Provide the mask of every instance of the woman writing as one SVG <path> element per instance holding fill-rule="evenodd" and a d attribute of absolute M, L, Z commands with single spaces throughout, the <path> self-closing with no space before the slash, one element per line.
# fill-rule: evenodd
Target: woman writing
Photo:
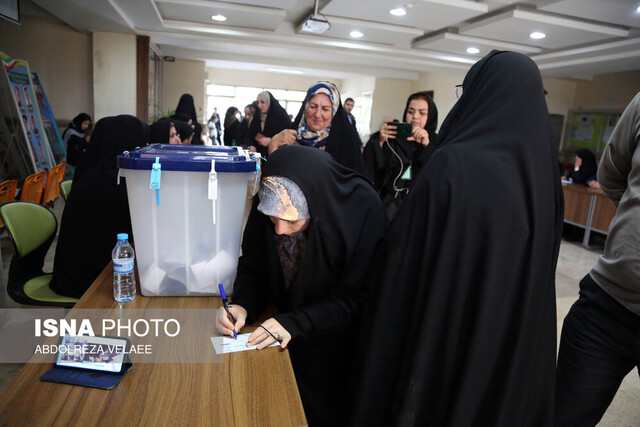
<path fill-rule="evenodd" d="M 354 344 L 352 333 L 367 291 L 366 274 L 387 228 L 386 216 L 378 196 L 363 176 L 337 163 L 327 153 L 306 147 L 293 146 L 280 148 L 270 157 L 263 169 L 261 184 L 246 226 L 230 310 L 236 321 L 232 322 L 222 308 L 218 313 L 218 330 L 229 336 L 261 315 L 269 304 L 274 304 L 279 313 L 264 322 L 249 338 L 248 344 L 263 348 L 278 340 L 282 348 L 288 347 L 306 414 L 311 426 L 344 421 L 345 406 L 344 383 L 350 373 Z"/>
<path fill-rule="evenodd" d="M 437 127 L 437 109 L 431 97 L 421 91 L 408 97 L 403 116 L 404 121 L 412 125 L 411 136 L 397 136 L 397 126 L 385 122 L 378 132 L 372 135 L 364 150 L 363 157 L 366 169 L 366 175 L 376 188 L 391 219 L 408 193 L 412 182 L 416 177 L 422 166 L 424 150 L 430 142 L 434 142 L 437 136 L 435 131 Z"/>
<path fill-rule="evenodd" d="M 339 91 L 333 83 L 320 81 L 316 83 L 309 88 L 304 102 L 294 122 L 293 129 L 287 129 L 274 137 L 269 147 L 270 153 L 282 146 L 296 144 L 317 148 L 327 151 L 339 163 L 356 171 L 364 173 L 364 165 L 362 159 L 360 139 L 350 123 L 341 103 Z"/>

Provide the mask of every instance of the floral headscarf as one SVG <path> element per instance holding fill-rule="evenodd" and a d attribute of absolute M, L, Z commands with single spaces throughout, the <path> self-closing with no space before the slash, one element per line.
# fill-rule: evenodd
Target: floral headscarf
<path fill-rule="evenodd" d="M 328 95 L 332 103 L 332 119 L 334 118 L 340 104 L 340 95 L 338 89 L 333 83 L 321 81 L 314 84 L 308 89 L 303 108 L 303 115 L 297 131 L 297 142 L 302 145 L 318 148 L 324 147 L 326 140 L 329 135 L 331 124 L 325 129 L 318 131 L 311 131 L 308 127 L 306 120 L 306 110 L 309 102 L 315 95 L 320 93 Z"/>

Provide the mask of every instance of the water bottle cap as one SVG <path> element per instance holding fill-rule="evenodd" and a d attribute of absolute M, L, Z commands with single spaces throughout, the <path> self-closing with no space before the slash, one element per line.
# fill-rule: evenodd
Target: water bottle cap
<path fill-rule="evenodd" d="M 128 240 L 128 233 L 118 233 L 117 236 L 117 240 L 121 241 L 124 240 Z"/>

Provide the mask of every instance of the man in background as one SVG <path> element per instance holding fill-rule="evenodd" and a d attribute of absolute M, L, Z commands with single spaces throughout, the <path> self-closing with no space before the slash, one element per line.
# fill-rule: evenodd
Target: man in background
<path fill-rule="evenodd" d="M 344 109 L 347 114 L 348 119 L 353 128 L 356 132 L 357 135 L 358 133 L 358 138 L 360 138 L 358 132 L 356 125 L 356 120 L 352 113 L 351 113 L 354 107 L 354 101 L 353 99 L 349 97 L 344 101 L 343 106 Z"/>

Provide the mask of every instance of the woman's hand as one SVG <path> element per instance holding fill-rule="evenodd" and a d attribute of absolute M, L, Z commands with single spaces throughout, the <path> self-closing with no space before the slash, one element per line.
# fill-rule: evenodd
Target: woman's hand
<path fill-rule="evenodd" d="M 394 121 L 392 120 L 386 120 L 385 122 L 380 129 L 380 137 L 379 141 L 381 149 L 383 145 L 388 139 L 395 139 L 397 131 L 396 132 L 397 127 L 393 125 L 388 125 L 388 123 Z"/>
<path fill-rule="evenodd" d="M 429 138 L 428 132 L 424 129 L 417 126 L 414 126 L 412 132 L 413 137 L 408 137 L 407 140 L 410 141 L 415 141 L 420 144 L 426 146 L 430 143 Z"/>
<path fill-rule="evenodd" d="M 247 310 L 238 305 L 229 305 L 229 311 L 236 320 L 235 325 L 224 308 L 225 307 L 220 307 L 218 310 L 216 322 L 216 329 L 224 335 L 233 336 L 234 331 L 238 332 L 245 324 L 247 316 Z"/>
<path fill-rule="evenodd" d="M 289 332 L 280 325 L 280 323 L 273 318 L 269 318 L 261 325 L 268 330 L 280 342 L 280 347 L 284 349 L 292 338 Z M 273 337 L 262 328 L 258 328 L 248 337 L 247 347 L 251 347 L 257 344 L 257 349 L 260 350 L 270 345 L 276 341 Z"/>
<path fill-rule="evenodd" d="M 599 181 L 593 180 L 588 183 L 588 185 L 589 187 L 595 189 L 599 189 L 601 188 L 598 182 Z"/>
<path fill-rule="evenodd" d="M 272 137 L 269 146 L 269 154 L 281 147 L 287 145 L 292 145 L 296 143 L 297 131 L 292 129 L 285 129 Z"/>
<path fill-rule="evenodd" d="M 255 139 L 261 146 L 268 147 L 271 140 L 271 138 L 267 137 L 260 133 L 257 133 L 255 137 Z"/>

